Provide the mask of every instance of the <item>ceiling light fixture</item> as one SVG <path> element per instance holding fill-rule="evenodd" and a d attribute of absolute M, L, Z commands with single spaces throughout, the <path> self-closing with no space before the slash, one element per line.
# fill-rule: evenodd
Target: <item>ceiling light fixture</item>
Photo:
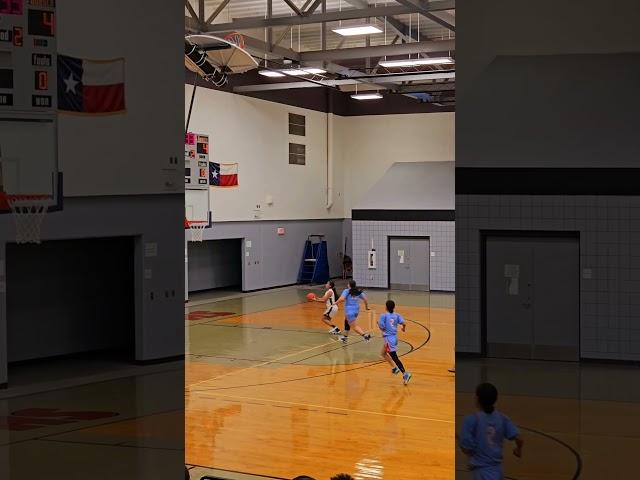
<path fill-rule="evenodd" d="M 282 73 L 276 71 L 268 70 L 260 70 L 258 73 L 261 75 L 268 77 L 283 77 L 286 76 Z"/>
<path fill-rule="evenodd" d="M 351 98 L 358 100 L 366 100 L 381 99 L 383 98 L 382 94 L 375 92 L 377 93 L 367 93 L 353 94 L 352 93 Z"/>
<path fill-rule="evenodd" d="M 326 73 L 326 71 L 318 68 L 301 68 L 299 69 L 292 69 L 282 70 L 281 72 L 284 74 L 299 76 L 309 75 L 322 74 Z"/>
<path fill-rule="evenodd" d="M 379 62 L 380 66 L 389 68 L 398 67 L 423 66 L 421 65 L 436 65 L 453 64 L 454 62 L 452 58 L 447 57 L 445 58 L 423 58 L 395 60 L 384 60 Z"/>
<path fill-rule="evenodd" d="M 381 33 L 384 31 L 376 25 L 372 24 L 359 25 L 347 26 L 343 27 L 341 26 L 331 30 L 335 33 L 344 36 L 370 35 L 371 34 Z"/>

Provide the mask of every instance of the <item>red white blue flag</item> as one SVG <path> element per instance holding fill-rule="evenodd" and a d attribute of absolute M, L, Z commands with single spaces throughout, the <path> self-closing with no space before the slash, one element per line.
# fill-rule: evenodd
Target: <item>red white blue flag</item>
<path fill-rule="evenodd" d="M 213 162 L 210 162 L 209 177 L 209 182 L 210 186 L 219 187 L 233 187 L 238 186 L 238 163 L 230 164 L 221 164 Z"/>
<path fill-rule="evenodd" d="M 109 114 L 125 112 L 124 59 L 118 59 L 102 61 L 86 60 L 63 55 L 57 55 L 57 71 L 58 109 L 62 111 L 89 114 Z"/>

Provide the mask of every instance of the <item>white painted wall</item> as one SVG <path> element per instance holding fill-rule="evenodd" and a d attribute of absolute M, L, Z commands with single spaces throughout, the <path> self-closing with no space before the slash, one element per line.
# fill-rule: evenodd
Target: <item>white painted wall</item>
<path fill-rule="evenodd" d="M 157 0 L 113 0 L 108 2 L 88 1 L 58 1 L 58 53 L 86 59 L 106 59 L 125 57 L 125 92 L 126 114 L 90 117 L 59 114 L 59 152 L 61 168 L 64 172 L 64 195 L 69 196 L 91 196 L 125 194 L 151 194 L 167 192 L 164 186 L 166 176 L 163 170 L 170 166 L 177 171 L 171 177 L 177 180 L 176 192 L 183 192 L 183 137 L 175 135 L 184 129 L 182 121 L 181 86 L 184 82 L 184 69 L 175 67 L 183 64 L 183 43 L 175 40 L 183 37 L 183 26 L 174 20 L 183 15 L 184 5 L 176 1 L 162 2 L 162 8 L 157 8 Z M 169 164 L 169 156 L 177 156 L 179 160 L 177 167 Z"/>
<path fill-rule="evenodd" d="M 344 165 L 343 177 L 345 197 L 344 206 L 344 218 L 350 218 L 352 207 L 365 208 L 357 203 L 384 175 L 393 163 L 400 162 L 455 161 L 455 113 L 431 113 L 426 114 L 385 115 L 350 117 L 340 117 L 337 124 Z"/>
<path fill-rule="evenodd" d="M 239 186 L 235 188 L 211 188 L 211 208 L 214 222 L 264 220 L 289 220 L 342 218 L 344 209 L 340 189 L 336 189 L 333 206 L 329 211 L 326 207 L 327 199 L 327 114 L 200 87 L 197 91 L 189 127 L 190 131 L 210 135 L 210 160 L 220 163 L 239 163 Z M 288 131 L 288 112 L 306 115 L 306 137 L 290 136 Z M 288 143 L 306 143 L 306 166 L 288 164 Z M 188 110 L 192 89 L 191 85 L 185 85 L 185 115 Z M 334 178 L 339 179 L 342 170 L 337 162 L 334 168 Z M 265 200 L 268 195 L 273 196 L 273 205 L 267 205 Z M 256 205 L 261 205 L 261 214 L 255 218 Z"/>
<path fill-rule="evenodd" d="M 190 131 L 209 135 L 211 144 L 211 160 L 221 163 L 239 163 L 239 188 L 211 189 L 211 207 L 214 222 L 264 220 L 290 220 L 340 218 L 350 218 L 352 210 L 362 196 L 380 180 L 394 162 L 454 161 L 455 128 L 454 113 L 346 117 L 334 116 L 334 182 L 333 207 L 328 211 L 326 207 L 327 141 L 327 114 L 199 87 L 197 91 L 189 127 Z M 290 140 L 307 145 L 307 166 L 288 165 L 288 144 Z M 304 114 L 307 122 L 306 137 L 288 136 L 288 112 Z M 185 113 L 188 109 L 192 90 L 191 85 L 185 85 Z M 273 198 L 273 206 L 266 205 L 265 198 L 270 194 Z M 257 204 L 261 205 L 261 214 L 256 219 L 255 210 Z"/>

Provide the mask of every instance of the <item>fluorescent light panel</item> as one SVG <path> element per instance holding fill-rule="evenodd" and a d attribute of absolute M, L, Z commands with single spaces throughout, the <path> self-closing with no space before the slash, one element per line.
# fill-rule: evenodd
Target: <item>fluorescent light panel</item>
<path fill-rule="evenodd" d="M 364 25 L 357 25 L 341 27 L 336 28 L 331 30 L 335 33 L 344 36 L 349 36 L 366 35 L 380 33 L 384 31 L 376 25 L 368 24 Z"/>
<path fill-rule="evenodd" d="M 352 93 L 351 98 L 358 100 L 368 100 L 379 99 L 383 98 L 382 94 L 378 93 L 362 93 L 360 94 L 353 94 Z"/>
<path fill-rule="evenodd" d="M 282 73 L 274 71 L 268 70 L 262 70 L 258 72 L 261 75 L 268 77 L 283 77 L 286 76 Z"/>
<path fill-rule="evenodd" d="M 387 61 L 380 61 L 379 65 L 383 67 L 407 67 L 411 66 L 434 65 L 452 64 L 455 62 L 450 58 L 418 58 L 414 59 L 391 60 Z"/>
<path fill-rule="evenodd" d="M 326 71 L 318 68 L 303 68 L 299 69 L 290 69 L 282 70 L 282 73 L 292 75 L 302 76 L 306 75 L 317 74 L 321 74 L 326 73 Z"/>

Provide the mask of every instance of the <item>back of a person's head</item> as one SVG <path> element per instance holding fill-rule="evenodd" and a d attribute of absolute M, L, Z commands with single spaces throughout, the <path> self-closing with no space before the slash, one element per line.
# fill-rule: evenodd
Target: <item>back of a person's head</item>
<path fill-rule="evenodd" d="M 292 480 L 316 480 L 311 477 L 304 475 L 296 477 Z"/>
<path fill-rule="evenodd" d="M 479 407 L 486 413 L 491 413 L 494 411 L 496 402 L 498 397 L 498 392 L 495 386 L 489 383 L 483 383 L 478 385 L 476 389 L 476 396 Z"/>
<path fill-rule="evenodd" d="M 390 313 L 393 313 L 395 308 L 395 302 L 392 300 L 388 300 L 385 305 L 386 306 L 386 310 Z"/>
<path fill-rule="evenodd" d="M 330 478 L 332 479 L 329 480 L 354 480 L 354 479 L 351 475 L 343 473 L 339 474 L 338 474 Z"/>

